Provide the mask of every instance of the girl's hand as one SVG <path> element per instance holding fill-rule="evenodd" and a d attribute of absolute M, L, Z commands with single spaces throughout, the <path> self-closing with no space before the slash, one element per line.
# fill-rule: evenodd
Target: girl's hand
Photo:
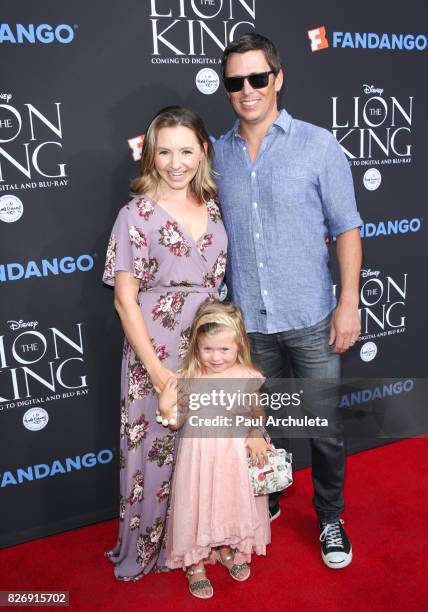
<path fill-rule="evenodd" d="M 162 417 L 164 419 L 176 418 L 176 416 L 174 408 L 177 404 L 177 380 L 175 376 L 170 376 L 167 380 L 165 385 L 163 389 L 159 395 L 159 410 Z"/>
<path fill-rule="evenodd" d="M 261 468 L 268 463 L 268 459 L 267 450 L 271 451 L 276 455 L 276 451 L 273 446 L 269 443 L 262 437 L 253 437 L 249 436 L 245 441 L 245 445 L 249 450 L 253 465 L 257 465 L 260 469 Z"/>

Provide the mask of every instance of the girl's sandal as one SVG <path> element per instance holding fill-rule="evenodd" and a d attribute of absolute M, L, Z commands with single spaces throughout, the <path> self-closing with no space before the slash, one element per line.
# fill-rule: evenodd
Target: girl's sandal
<path fill-rule="evenodd" d="M 227 568 L 232 578 L 240 582 L 246 581 L 250 577 L 251 571 L 249 566 L 247 563 L 239 564 L 240 565 L 234 564 L 229 568 L 225 562 L 234 559 L 234 555 L 230 554 L 223 558 L 219 550 L 217 556 L 220 563 Z M 244 577 L 239 577 L 240 573 L 247 568 L 248 572 Z"/>
<path fill-rule="evenodd" d="M 214 594 L 212 586 L 208 578 L 206 578 L 190 583 L 189 581 L 189 590 L 192 595 L 198 598 L 205 599 L 211 598 Z M 200 568 L 196 569 L 188 569 L 186 572 L 186 577 L 192 576 L 199 573 L 205 574 L 205 568 Z M 202 591 L 206 589 L 210 589 L 211 593 L 207 595 L 203 595 Z"/>

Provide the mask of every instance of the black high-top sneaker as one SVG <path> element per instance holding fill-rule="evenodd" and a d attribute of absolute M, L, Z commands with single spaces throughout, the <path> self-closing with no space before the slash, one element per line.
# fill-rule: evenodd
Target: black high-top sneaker
<path fill-rule="evenodd" d="M 271 522 L 279 517 L 281 513 L 281 510 L 277 501 L 275 505 L 269 506 L 269 514 L 270 520 Z"/>
<path fill-rule="evenodd" d="M 352 562 L 352 547 L 343 526 L 344 522 L 341 518 L 333 523 L 321 522 L 320 527 L 321 532 L 320 536 L 320 540 L 322 544 L 321 551 L 322 558 L 325 564 L 330 568 L 337 569 L 346 567 Z"/>

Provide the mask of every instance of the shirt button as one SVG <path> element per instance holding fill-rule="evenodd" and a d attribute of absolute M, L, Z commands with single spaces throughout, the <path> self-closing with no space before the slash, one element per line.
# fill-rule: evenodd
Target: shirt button
<path fill-rule="evenodd" d="M 254 208 L 257 208 L 258 204 L 259 203 L 255 202 L 253 204 Z"/>
<path fill-rule="evenodd" d="M 243 146 L 242 149 L 244 151 L 246 151 L 246 146 Z"/>
<path fill-rule="evenodd" d="M 268 293 L 268 291 L 267 290 L 263 290 L 263 294 L 266 296 Z"/>
<path fill-rule="evenodd" d="M 256 233 L 255 236 L 258 240 L 260 238 L 260 234 L 258 233 Z"/>
<path fill-rule="evenodd" d="M 264 265 L 263 262 L 260 262 L 259 265 L 260 268 L 263 268 Z"/>
<path fill-rule="evenodd" d="M 251 174 L 252 177 L 255 177 L 256 176 L 256 172 L 254 171 L 252 171 Z"/>

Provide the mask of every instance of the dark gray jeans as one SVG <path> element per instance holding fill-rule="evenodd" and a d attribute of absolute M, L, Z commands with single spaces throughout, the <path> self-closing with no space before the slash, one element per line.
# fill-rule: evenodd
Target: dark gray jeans
<path fill-rule="evenodd" d="M 256 366 L 262 370 L 266 378 L 286 378 L 289 374 L 290 363 L 296 378 L 317 379 L 327 379 L 340 381 L 340 358 L 327 343 L 329 337 L 331 314 L 326 319 L 312 326 L 302 329 L 270 334 L 249 333 L 252 358 Z M 314 489 L 313 504 L 320 520 L 332 522 L 338 519 L 344 508 L 343 485 L 345 470 L 345 458 L 344 441 L 342 437 L 332 438 L 310 438 L 312 458 L 312 477 Z M 276 447 L 288 447 L 288 440 L 275 438 L 273 441 Z M 270 494 L 269 507 L 276 505 L 281 493 Z"/>

